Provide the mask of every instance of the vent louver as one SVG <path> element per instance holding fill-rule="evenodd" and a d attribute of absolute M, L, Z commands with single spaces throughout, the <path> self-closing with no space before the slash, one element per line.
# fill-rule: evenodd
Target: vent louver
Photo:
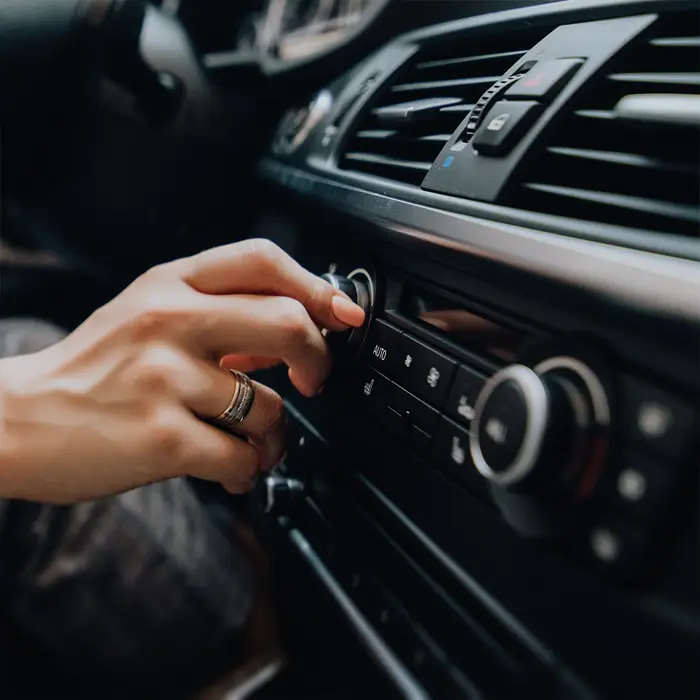
<path fill-rule="evenodd" d="M 527 168 L 508 203 L 519 208 L 609 224 L 698 237 L 700 230 L 700 10 L 663 15 L 650 30 L 612 64 L 605 75 L 557 129 L 556 136 Z"/>
<path fill-rule="evenodd" d="M 339 165 L 343 169 L 363 172 L 410 184 L 419 185 L 444 145 L 481 95 L 547 34 L 543 29 L 505 33 L 476 41 L 463 39 L 458 45 L 452 40 L 447 47 L 425 47 L 386 83 L 369 103 L 346 144 Z"/>

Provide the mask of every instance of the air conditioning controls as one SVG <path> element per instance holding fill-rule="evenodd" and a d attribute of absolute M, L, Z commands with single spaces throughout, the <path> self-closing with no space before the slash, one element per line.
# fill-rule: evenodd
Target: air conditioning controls
<path fill-rule="evenodd" d="M 477 398 L 469 433 L 471 454 L 475 468 L 491 485 L 492 495 L 506 520 L 524 536 L 550 539 L 563 536 L 575 519 L 577 509 L 589 500 L 599 483 L 608 454 L 610 438 L 610 410 L 607 393 L 603 382 L 590 366 L 576 357 L 562 355 L 545 358 L 529 366 L 513 365 L 498 372 L 487 382 Z"/>
<path fill-rule="evenodd" d="M 488 381 L 478 397 L 470 432 L 470 447 L 475 466 L 484 477 L 497 486 L 517 491 L 569 491 L 585 465 L 586 443 L 594 413 L 589 392 L 584 382 L 563 371 L 548 370 L 545 362 L 545 371 L 538 372 L 523 365 L 513 365 L 500 371 Z"/>

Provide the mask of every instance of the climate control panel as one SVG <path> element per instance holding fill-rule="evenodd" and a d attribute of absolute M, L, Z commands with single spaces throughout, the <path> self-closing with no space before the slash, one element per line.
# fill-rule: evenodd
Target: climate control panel
<path fill-rule="evenodd" d="M 598 352 L 582 344 L 550 339 L 530 346 L 526 341 L 517 361 L 490 372 L 444 351 L 438 333 L 434 344 L 385 318 L 374 318 L 346 389 L 351 400 L 382 422 L 392 434 L 480 500 L 493 507 L 521 536 L 556 543 L 557 547 L 619 581 L 635 581 L 644 576 L 657 555 L 661 536 L 673 518 L 674 507 L 684 480 L 689 477 L 695 418 L 692 406 L 640 377 L 618 376 Z"/>

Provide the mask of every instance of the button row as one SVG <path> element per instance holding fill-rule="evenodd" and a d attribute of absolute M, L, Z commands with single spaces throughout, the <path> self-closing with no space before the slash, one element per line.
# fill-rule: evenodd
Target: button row
<path fill-rule="evenodd" d="M 626 580 L 634 577 L 649 558 L 659 540 L 659 535 L 672 513 L 673 505 L 682 487 L 684 472 L 693 446 L 695 417 L 692 409 L 674 396 L 657 387 L 627 376 L 621 383 L 621 436 L 624 446 L 612 460 L 601 480 L 599 498 L 603 512 L 587 532 L 582 544 L 589 560 L 611 575 Z"/>
<path fill-rule="evenodd" d="M 553 59 L 539 62 L 504 93 L 505 100 L 498 101 L 489 111 L 472 140 L 472 145 L 481 155 L 498 156 L 507 154 L 521 137 L 532 125 L 543 109 L 543 104 L 552 100 L 566 85 L 583 63 L 582 59 Z"/>
<path fill-rule="evenodd" d="M 439 409 L 443 407 L 457 363 L 450 358 L 383 321 L 377 319 L 371 331 L 368 346 L 369 355 L 367 359 L 370 364 L 405 389 Z"/>
<path fill-rule="evenodd" d="M 377 320 L 370 333 L 367 358 L 368 364 L 377 369 L 379 373 L 368 368 L 361 371 L 357 387 L 369 409 L 382 416 L 409 444 L 432 456 L 445 472 L 470 490 L 484 495 L 487 491 L 486 483 L 473 464 L 470 452 L 468 428 L 473 417 L 476 400 L 487 378 L 469 367 L 463 365 L 403 332 L 385 321 Z M 447 415 L 441 416 L 437 409 Z"/>
<path fill-rule="evenodd" d="M 422 454 L 432 456 L 444 471 L 457 481 L 473 492 L 486 495 L 487 491 L 486 483 L 473 464 L 469 448 L 469 434 L 467 430 L 408 392 L 372 368 L 363 367 L 358 369 L 352 388 L 355 397 L 365 409 L 390 426 L 404 442 L 419 450 Z"/>

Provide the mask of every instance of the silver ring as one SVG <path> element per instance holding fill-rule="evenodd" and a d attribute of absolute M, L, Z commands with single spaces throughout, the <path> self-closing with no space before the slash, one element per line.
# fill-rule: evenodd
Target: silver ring
<path fill-rule="evenodd" d="M 232 375 L 236 380 L 236 387 L 228 406 L 223 412 L 212 420 L 219 427 L 228 431 L 236 431 L 248 415 L 254 402 L 255 392 L 251 381 L 247 375 L 236 370 L 229 370 Z"/>

